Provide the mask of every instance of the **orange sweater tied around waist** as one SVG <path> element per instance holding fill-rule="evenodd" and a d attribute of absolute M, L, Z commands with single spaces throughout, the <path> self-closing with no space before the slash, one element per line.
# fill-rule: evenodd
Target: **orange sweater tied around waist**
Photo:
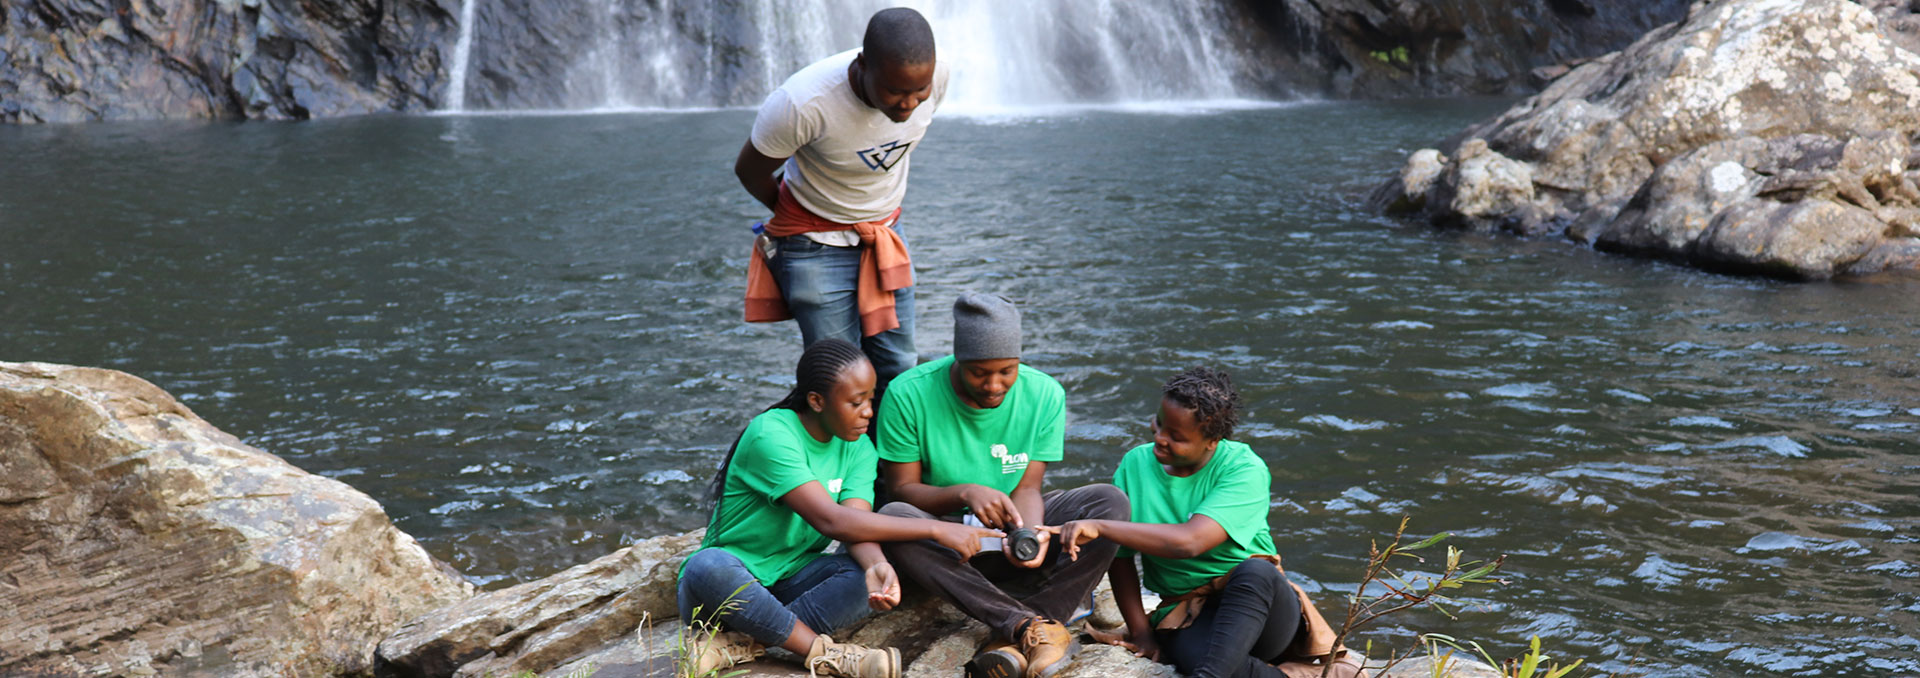
<path fill-rule="evenodd" d="M 829 221 L 810 212 L 798 203 L 782 182 L 773 217 L 765 223 L 765 233 L 772 237 L 790 237 L 811 232 L 854 230 L 861 242 L 861 257 L 856 289 L 856 300 L 863 336 L 871 336 L 900 327 L 893 292 L 913 285 L 911 262 L 904 242 L 892 227 L 901 212 L 898 208 L 881 220 L 849 224 Z M 748 322 L 774 322 L 792 319 L 792 314 L 760 248 L 751 247 L 745 302 L 744 318 Z"/>

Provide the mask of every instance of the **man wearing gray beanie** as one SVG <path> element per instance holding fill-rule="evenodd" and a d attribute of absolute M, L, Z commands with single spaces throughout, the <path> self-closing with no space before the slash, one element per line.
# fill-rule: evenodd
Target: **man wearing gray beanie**
<path fill-rule="evenodd" d="M 891 502 L 881 509 L 881 514 L 975 522 L 1003 530 L 1008 536 L 1001 555 L 983 553 L 964 563 L 954 551 L 931 541 L 883 543 L 890 562 L 903 577 L 936 594 L 994 630 L 996 641 L 967 664 L 969 676 L 1001 678 L 1045 678 L 1066 665 L 1071 638 L 1063 623 L 1101 580 L 1117 548 L 1111 541 L 1097 540 L 1081 548 L 1078 559 L 1063 558 L 1046 531 L 1038 534 L 1037 552 L 1023 560 L 1014 552 L 1034 545 L 1019 538 L 1033 528 L 1084 519 L 1130 519 L 1127 497 L 1112 485 L 1101 484 L 1040 494 L 1046 465 L 1064 457 L 1064 389 L 1050 376 L 1022 363 L 1021 314 L 1013 302 L 997 294 L 963 293 L 954 305 L 953 355 L 912 368 L 892 381 L 876 424 L 876 441 Z"/>

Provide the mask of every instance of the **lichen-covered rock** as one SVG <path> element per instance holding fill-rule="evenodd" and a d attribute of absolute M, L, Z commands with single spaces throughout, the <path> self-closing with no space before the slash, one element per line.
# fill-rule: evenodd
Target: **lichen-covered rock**
<path fill-rule="evenodd" d="M 425 111 L 442 99 L 459 0 L 41 0 L 0 4 L 0 122 L 70 122 L 111 119 L 214 118 L 300 119 L 388 111 Z"/>
<path fill-rule="evenodd" d="M 1603 249 L 1675 259 L 1713 268 L 1799 278 L 1818 278 L 1906 261 L 1899 256 L 1866 257 L 1891 238 L 1906 238 L 1920 218 L 1920 197 L 1911 161 L 1920 127 L 1920 58 L 1884 30 L 1875 14 L 1888 0 L 1871 0 L 1866 7 L 1846 0 L 1728 0 L 1698 5 L 1685 21 L 1655 30 L 1629 48 L 1574 69 L 1536 96 L 1461 134 L 1452 160 L 1435 184 L 1420 196 L 1403 176 L 1424 171 L 1432 156 L 1416 154 L 1400 177 L 1384 183 L 1373 199 L 1378 208 L 1408 210 L 1439 225 L 1506 230 L 1524 234 L 1560 232 Z M 1512 184 L 1525 175 L 1531 184 L 1529 193 Z"/>
<path fill-rule="evenodd" d="M 382 675 L 430 677 L 506 675 L 523 671 L 544 672 L 628 637 L 646 620 L 670 620 L 677 616 L 676 580 L 680 563 L 699 546 L 705 530 L 653 538 L 543 579 L 483 594 L 410 620 L 378 645 Z"/>
<path fill-rule="evenodd" d="M 212 427 L 158 387 L 116 371 L 33 363 L 0 363 L 0 555 L 0 675 L 62 676 L 178 674 L 236 676 L 315 676 L 363 674 L 373 667 L 373 645 L 410 617 L 472 595 L 472 589 L 394 527 L 374 500 L 339 482 L 309 474 Z"/>

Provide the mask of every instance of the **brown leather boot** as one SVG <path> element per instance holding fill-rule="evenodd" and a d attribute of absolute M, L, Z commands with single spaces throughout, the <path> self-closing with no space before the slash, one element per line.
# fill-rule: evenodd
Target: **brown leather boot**
<path fill-rule="evenodd" d="M 901 672 L 899 652 L 894 648 L 869 648 L 849 643 L 837 643 L 824 633 L 816 636 L 804 662 L 811 676 L 825 675 L 840 678 L 900 678 Z"/>
<path fill-rule="evenodd" d="M 1014 644 L 1006 641 L 996 641 L 988 645 L 964 666 L 966 678 L 1025 678 L 1027 659 Z"/>
<path fill-rule="evenodd" d="M 1067 665 L 1067 660 L 1071 652 L 1071 635 L 1064 625 L 1056 621 L 1042 617 L 1036 617 L 1027 621 L 1021 630 L 1018 644 L 1027 661 L 1027 666 L 1024 678 L 1049 678 L 1060 669 Z"/>

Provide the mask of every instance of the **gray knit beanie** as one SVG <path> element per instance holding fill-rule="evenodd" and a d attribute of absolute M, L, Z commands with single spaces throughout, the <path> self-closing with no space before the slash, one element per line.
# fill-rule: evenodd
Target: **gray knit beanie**
<path fill-rule="evenodd" d="M 953 351 L 956 361 L 964 361 L 1019 358 L 1021 354 L 1021 337 L 1020 314 L 1013 302 L 998 294 L 968 292 L 961 295 L 953 306 L 954 328 Z"/>

